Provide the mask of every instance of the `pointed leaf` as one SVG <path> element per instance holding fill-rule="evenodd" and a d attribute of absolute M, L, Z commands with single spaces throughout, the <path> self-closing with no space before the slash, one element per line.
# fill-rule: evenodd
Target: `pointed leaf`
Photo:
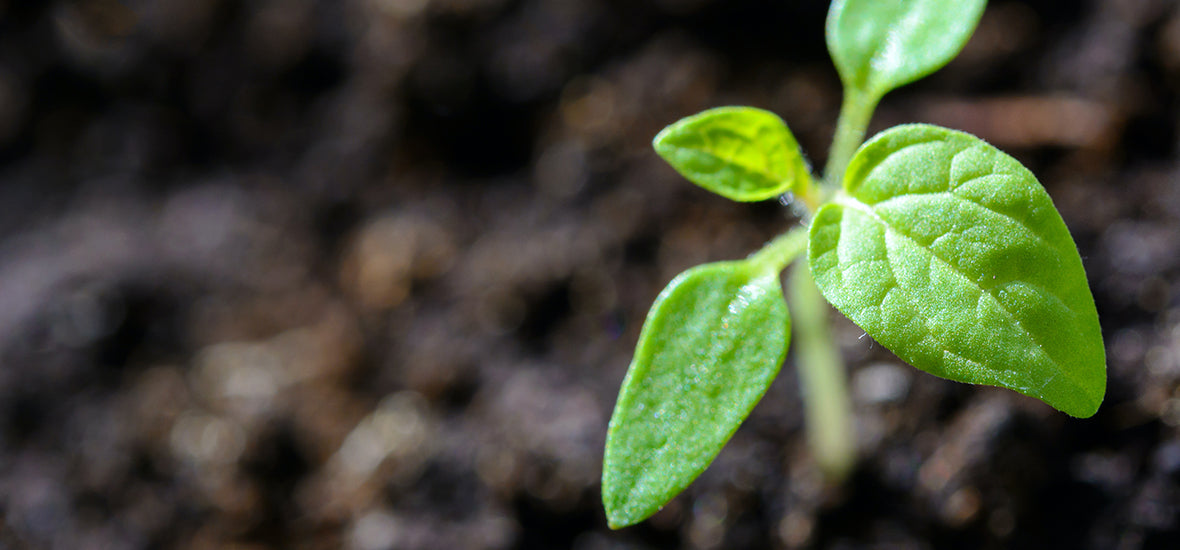
<path fill-rule="evenodd" d="M 930 74 L 945 65 L 959 53 L 975 30 L 987 0 L 834 0 L 829 11 L 826 34 L 829 51 L 846 87 L 858 89 L 879 98 L 889 91 Z"/>
<path fill-rule="evenodd" d="M 722 107 L 709 110 L 683 119 L 667 127 L 654 138 L 653 145 L 658 154 L 690 181 L 708 190 L 735 201 L 750 202 L 770 199 L 807 183 L 810 176 L 797 142 L 783 121 L 771 112 L 749 107 Z"/>
<path fill-rule="evenodd" d="M 883 345 L 911 364 L 931 374 L 959 381 L 1005 387 L 1042 400 L 1072 416 L 1087 417 L 1096 413 L 1105 393 L 1105 354 L 1095 307 L 1075 244 L 1048 194 L 1021 163 L 971 135 L 928 125 L 906 125 L 887 130 L 864 145 L 853 158 L 845 175 L 845 193 L 818 211 L 810 227 L 809 262 L 823 296 Z"/>
<path fill-rule="evenodd" d="M 603 502 L 612 529 L 634 524 L 652 515 L 687 486 L 707 467 L 765 392 L 779 370 L 788 346 L 789 318 L 776 268 L 767 269 L 754 262 L 740 261 L 701 265 L 678 275 L 657 298 L 642 329 L 636 353 L 623 384 L 609 427 L 603 467 Z"/>

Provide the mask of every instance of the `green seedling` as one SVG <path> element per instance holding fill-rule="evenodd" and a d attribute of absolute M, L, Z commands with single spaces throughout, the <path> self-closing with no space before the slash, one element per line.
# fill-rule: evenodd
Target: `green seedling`
<path fill-rule="evenodd" d="M 787 354 L 793 327 L 779 275 L 799 257 L 788 283 L 809 440 L 819 467 L 835 482 L 853 467 L 855 449 L 844 366 L 829 334 L 827 301 L 898 357 L 931 374 L 952 380 L 1010 388 L 1078 418 L 1095 414 L 1105 394 L 1105 353 L 1096 310 L 1076 246 L 1046 191 L 1021 163 L 973 135 L 924 123 L 893 127 L 862 143 L 873 110 L 885 93 L 934 72 L 958 54 L 979 22 L 986 0 L 837 0 L 832 3 L 826 26 L 827 44 L 846 91 L 823 180 L 814 177 L 786 124 L 774 113 L 747 107 L 715 108 L 671 124 L 654 139 L 654 149 L 680 173 L 701 187 L 736 201 L 760 201 L 785 195 L 803 208 L 802 226 L 792 228 L 746 259 L 698 265 L 676 277 L 656 299 L 644 325 L 609 426 L 604 457 L 603 499 L 610 527 L 619 528 L 645 520 L 688 486 L 710 463 L 767 390 Z"/>

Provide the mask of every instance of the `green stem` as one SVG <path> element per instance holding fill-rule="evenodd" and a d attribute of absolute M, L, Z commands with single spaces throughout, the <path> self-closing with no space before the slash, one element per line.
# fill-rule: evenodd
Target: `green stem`
<path fill-rule="evenodd" d="M 828 160 L 825 167 L 824 182 L 830 189 L 836 189 L 841 186 L 844 173 L 853 155 L 863 142 L 868 125 L 880 97 L 847 86 Z"/>
<path fill-rule="evenodd" d="M 825 195 L 821 190 L 820 186 L 816 185 L 815 180 L 812 176 L 808 175 L 806 179 L 798 189 L 792 191 L 792 194 L 801 202 L 804 208 L 796 212 L 802 218 L 807 220 L 815 213 L 825 200 Z"/>
<path fill-rule="evenodd" d="M 846 478 L 855 463 L 855 442 L 851 402 L 843 362 L 829 331 L 830 309 L 819 293 L 806 262 L 798 262 L 787 285 L 795 335 L 796 363 L 804 399 L 806 428 L 809 443 L 816 461 L 828 480 L 838 482 Z"/>
<path fill-rule="evenodd" d="M 804 401 L 807 437 L 815 460 L 827 479 L 838 483 L 847 477 L 855 463 L 856 451 L 851 400 L 843 361 L 829 330 L 830 309 L 817 288 L 806 261 L 797 264 L 789 279 L 788 292 L 795 337 L 796 362 Z M 795 193 L 812 213 L 837 190 L 841 188 L 843 176 L 852 157 L 863 142 L 867 128 L 880 97 L 847 86 L 821 187 L 810 182 Z M 807 228 L 800 227 L 787 232 L 770 242 L 751 258 L 757 264 L 781 271 L 805 249 L 807 244 Z"/>
<path fill-rule="evenodd" d="M 799 255 L 806 249 L 808 235 L 805 227 L 795 227 L 772 240 L 765 245 L 757 252 L 751 256 L 750 261 L 768 270 L 772 270 L 776 274 L 781 272 Z"/>

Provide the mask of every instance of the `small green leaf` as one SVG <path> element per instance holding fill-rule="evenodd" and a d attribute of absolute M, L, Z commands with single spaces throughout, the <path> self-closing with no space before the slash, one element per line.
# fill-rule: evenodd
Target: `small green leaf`
<path fill-rule="evenodd" d="M 845 85 L 879 98 L 889 91 L 922 78 L 945 65 L 959 53 L 972 34 L 986 5 L 986 0 L 834 0 L 829 11 L 826 32 L 828 48 Z"/>
<path fill-rule="evenodd" d="M 653 145 L 658 154 L 690 181 L 708 190 L 735 201 L 747 202 L 766 200 L 808 184 L 810 175 L 797 142 L 783 121 L 771 112 L 749 107 L 722 107 L 705 111 L 683 119 L 667 127 L 654 138 Z"/>
<path fill-rule="evenodd" d="M 707 467 L 766 391 L 779 370 L 788 348 L 790 323 L 777 268 L 748 260 L 700 265 L 677 276 L 657 298 L 642 329 L 635 355 L 624 382 L 609 426 L 603 466 L 603 502 L 611 528 L 627 527 L 652 515 L 686 487 Z"/>
<path fill-rule="evenodd" d="M 887 130 L 864 145 L 853 158 L 845 175 L 845 192 L 817 212 L 810 229 L 809 262 L 823 296 L 883 345 L 914 366 L 938 376 L 964 382 L 1005 387 L 1039 399 L 1068 414 L 1079 417 L 1093 416 L 1103 399 L 1106 384 L 1104 347 L 1095 307 L 1077 249 L 1051 199 L 1032 174 L 1017 161 L 972 135 L 928 125 L 906 125 Z"/>

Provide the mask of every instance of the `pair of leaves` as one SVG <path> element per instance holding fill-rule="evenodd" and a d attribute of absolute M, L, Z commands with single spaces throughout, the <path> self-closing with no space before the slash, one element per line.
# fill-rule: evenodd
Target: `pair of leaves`
<path fill-rule="evenodd" d="M 873 104 L 889 91 L 922 78 L 945 65 L 960 52 L 973 32 L 986 5 L 986 0 L 834 0 L 829 11 L 826 35 L 829 50 L 848 93 L 871 98 L 867 103 Z M 657 153 L 689 180 L 706 189 L 730 199 L 743 202 L 767 200 L 791 191 L 799 192 L 811 185 L 810 173 L 796 140 L 782 120 L 772 112 L 746 107 L 720 107 L 687 117 L 665 128 L 652 142 Z"/>

